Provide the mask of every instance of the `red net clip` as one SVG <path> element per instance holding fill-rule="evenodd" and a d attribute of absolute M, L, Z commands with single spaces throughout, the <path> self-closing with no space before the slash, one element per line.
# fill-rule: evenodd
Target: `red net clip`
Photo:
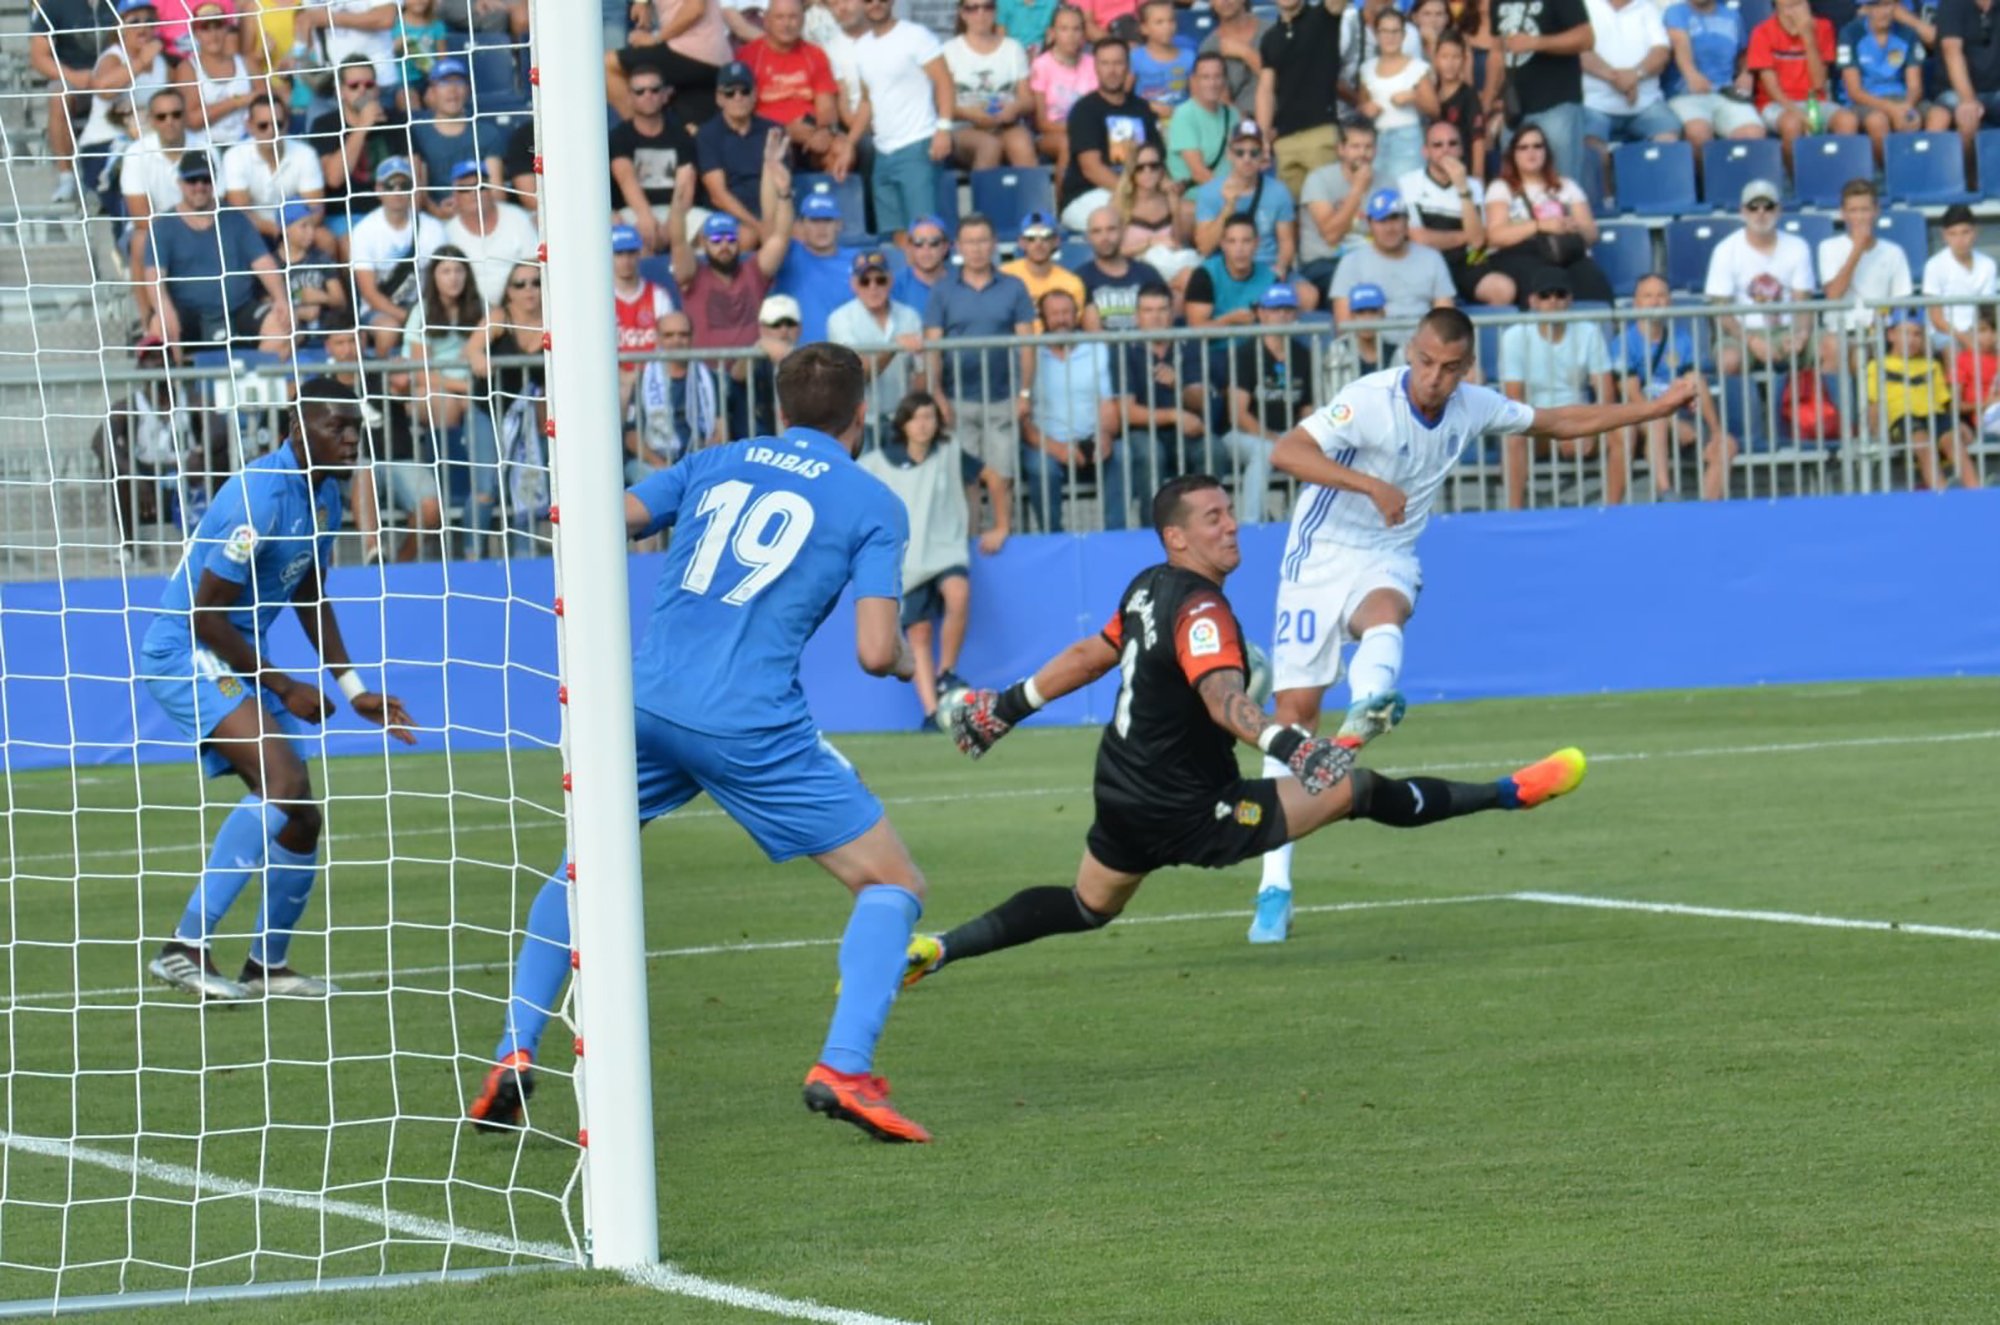
<path fill-rule="evenodd" d="M 551 439 L 555 438 L 557 434 L 557 425 L 555 417 L 551 416 L 546 420 L 544 431 L 546 436 Z"/>
<path fill-rule="evenodd" d="M 566 684 L 558 686 L 558 701 L 559 705 L 566 705 L 568 698 L 568 692 Z"/>
<path fill-rule="evenodd" d="M 588 1133 L 587 1129 L 580 1129 L 578 1133 L 578 1144 L 580 1148 L 588 1149 Z"/>
<path fill-rule="evenodd" d="M 576 878 L 576 869 L 575 864 L 572 860 L 565 865 L 566 877 L 569 881 L 574 882 Z"/>
<path fill-rule="evenodd" d="M 529 77 L 531 86 L 539 86 L 539 65 L 530 66 Z"/>
<path fill-rule="evenodd" d="M 542 343 L 541 347 L 544 352 L 552 351 L 552 332 L 544 331 L 542 338 Z"/>
<path fill-rule="evenodd" d="M 560 523 L 559 507 L 552 504 L 549 514 L 549 520 L 552 525 Z"/>
<path fill-rule="evenodd" d="M 554 601 L 553 608 L 554 614 L 558 617 L 564 616 L 564 606 L 562 597 L 558 596 Z"/>
<path fill-rule="evenodd" d="M 573 971 L 580 970 L 580 951 L 572 950 L 570 957 L 570 964 Z"/>
<path fill-rule="evenodd" d="M 537 263 L 540 265 L 546 265 L 548 256 L 547 242 L 543 241 L 537 246 Z"/>
<path fill-rule="evenodd" d="M 543 175 L 544 160 L 541 154 L 537 153 L 533 158 L 532 172 L 538 176 Z"/>
<path fill-rule="evenodd" d="M 572 773 L 564 772 L 562 779 L 562 783 L 563 789 L 566 793 L 572 791 Z"/>
<path fill-rule="evenodd" d="M 573 1052 L 575 1057 L 580 1058 L 584 1057 L 584 1039 L 580 1036 L 573 1038 Z"/>

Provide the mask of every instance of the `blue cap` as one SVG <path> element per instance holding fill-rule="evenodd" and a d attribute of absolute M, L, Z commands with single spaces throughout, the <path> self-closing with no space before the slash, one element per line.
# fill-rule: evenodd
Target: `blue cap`
<path fill-rule="evenodd" d="M 1386 294 L 1380 286 L 1370 283 L 1364 283 L 1355 285 L 1349 292 L 1348 301 L 1350 312 L 1380 311 L 1386 309 Z"/>
<path fill-rule="evenodd" d="M 374 170 L 374 177 L 378 183 L 398 174 L 414 182 L 414 172 L 411 160 L 403 156 L 392 156 L 381 161 Z"/>
<path fill-rule="evenodd" d="M 726 87 L 756 87 L 756 79 L 754 71 L 745 63 L 739 60 L 733 60 L 722 67 L 716 78 L 716 85 L 718 89 Z"/>
<path fill-rule="evenodd" d="M 739 238 L 740 234 L 738 223 L 734 217 L 724 212 L 717 211 L 710 213 L 703 225 L 702 231 L 705 238 L 712 241 L 735 240 Z"/>
<path fill-rule="evenodd" d="M 1020 232 L 1024 237 L 1031 231 L 1046 231 L 1053 235 L 1059 234 L 1058 222 L 1055 217 L 1044 211 L 1035 210 L 1029 212 L 1023 217 Z"/>
<path fill-rule="evenodd" d="M 614 254 L 640 252 L 643 248 L 643 242 L 639 232 L 635 227 L 628 225 L 617 225 L 611 229 L 611 250 Z"/>
<path fill-rule="evenodd" d="M 431 66 L 427 81 L 433 83 L 448 79 L 469 80 L 469 70 L 466 62 L 454 57 L 446 57 L 436 60 Z"/>
<path fill-rule="evenodd" d="M 314 209 L 309 203 L 295 200 L 285 203 L 280 212 L 282 223 L 287 228 L 298 222 L 314 216 Z"/>
<path fill-rule="evenodd" d="M 1259 298 L 1258 307 L 1265 309 L 1287 309 L 1296 310 L 1299 306 L 1299 301 L 1296 291 L 1290 283 L 1285 281 L 1277 281 L 1268 287 Z"/>
<path fill-rule="evenodd" d="M 1914 308 L 1903 308 L 1892 311 L 1889 320 L 1891 326 L 1906 325 L 1922 325 L 1925 320 L 1923 312 Z"/>
<path fill-rule="evenodd" d="M 120 0 L 117 6 L 117 15 L 123 17 L 141 9 L 157 11 L 157 3 L 153 0 Z"/>
<path fill-rule="evenodd" d="M 465 159 L 459 161 L 452 166 L 450 174 L 451 181 L 455 184 L 461 180 L 471 176 L 483 176 L 483 166 L 477 159 Z"/>
<path fill-rule="evenodd" d="M 800 217 L 807 220 L 839 219 L 841 215 L 840 205 L 836 197 L 830 192 L 813 192 L 806 195 L 799 205 Z"/>
<path fill-rule="evenodd" d="M 1393 188 L 1383 188 L 1371 193 L 1367 199 L 1365 211 L 1367 218 L 1371 221 L 1380 221 L 1403 213 L 1403 200 L 1399 192 Z"/>
<path fill-rule="evenodd" d="M 889 265 L 885 254 L 878 250 L 864 250 L 855 254 L 851 264 L 851 275 L 858 277 L 872 271 L 887 271 Z"/>
<path fill-rule="evenodd" d="M 942 217 L 934 213 L 929 213 L 921 216 L 911 223 L 910 231 L 925 227 L 935 228 L 942 235 L 949 237 L 951 232 L 950 228 Z"/>

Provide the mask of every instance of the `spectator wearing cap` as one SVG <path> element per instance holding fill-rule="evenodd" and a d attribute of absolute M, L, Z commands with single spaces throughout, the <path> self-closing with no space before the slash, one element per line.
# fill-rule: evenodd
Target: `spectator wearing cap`
<path fill-rule="evenodd" d="M 942 53 L 954 86 L 953 160 L 977 171 L 1006 164 L 1021 168 L 1037 165 L 1036 147 L 1029 117 L 1033 103 L 1028 84 L 1030 68 L 1023 44 L 996 28 L 994 0 L 959 0 L 956 34 L 943 44 Z"/>
<path fill-rule="evenodd" d="M 839 90 L 826 51 L 804 38 L 804 0 L 768 0 L 763 35 L 739 47 L 737 59 L 751 70 L 757 91 L 756 114 L 784 128 L 796 159 L 802 167 L 825 172 L 842 181 L 853 164 L 852 142 L 847 138 L 839 113 Z"/>
<path fill-rule="evenodd" d="M 1367 242 L 1369 225 L 1364 214 L 1365 202 L 1374 190 L 1376 137 L 1372 126 L 1358 122 L 1341 126 L 1338 160 L 1313 170 L 1306 178 L 1299 202 L 1304 215 L 1299 230 L 1300 275 L 1325 292 L 1340 257 L 1352 247 Z"/>
<path fill-rule="evenodd" d="M 1914 309 L 1897 310 L 1890 319 L 1883 352 L 1868 365 L 1866 384 L 1867 412 L 1870 424 L 1880 429 L 1891 447 L 1907 449 L 1916 475 L 1927 490 L 1942 491 L 1949 485 L 1939 465 L 1940 450 L 1966 488 L 1982 487 L 1978 464 L 1968 462 L 1966 446 L 1970 439 L 1958 420 L 1953 406 L 1950 376 L 1944 363 L 1932 354 L 1921 313 Z"/>
<path fill-rule="evenodd" d="M 1133 91 L 1128 45 L 1121 39 L 1108 38 L 1098 43 L 1095 53 L 1098 89 L 1077 99 L 1067 121 L 1070 160 L 1058 190 L 1064 224 L 1073 231 L 1086 228 L 1089 213 L 1111 201 L 1122 174 L 1145 145 L 1165 154 L 1165 144 L 1152 108 Z"/>
<path fill-rule="evenodd" d="M 1194 190 L 1194 247 L 1205 257 L 1212 255 L 1221 243 L 1223 223 L 1231 216 L 1247 216 L 1252 220 L 1258 237 L 1256 259 L 1280 278 L 1288 276 L 1296 261 L 1298 240 L 1295 198 L 1269 169 L 1264 135 L 1255 121 L 1244 120 L 1236 126 L 1230 137 L 1228 169 Z"/>
<path fill-rule="evenodd" d="M 1950 111 L 1970 157 L 1980 129 L 2000 127 L 2000 22 L 1996 22 L 1995 0 L 1943 0 L 1936 13 L 1936 33 L 1947 85 L 1939 97 L 1939 105 Z M 1982 179 L 1981 186 L 1990 194 L 1992 185 Z"/>
<path fill-rule="evenodd" d="M 1592 399 L 1605 405 L 1616 401 L 1609 351 L 1596 321 L 1544 322 L 1510 324 L 1503 332 L 1500 347 L 1501 387 L 1507 397 L 1541 410 L 1580 404 Z M 1521 509 L 1525 504 L 1529 473 L 1530 442 L 1526 435 L 1507 436 L 1504 445 L 1504 473 L 1508 509 Z M 1623 429 L 1607 436 L 1603 495 L 1608 505 L 1623 503 L 1629 475 L 1629 442 Z M 1530 292 L 1530 312 L 1555 315 L 1570 310 L 1571 295 L 1566 274 L 1556 267 L 1538 272 Z M 1599 437 L 1588 437 L 1554 443 L 1537 438 L 1539 454 L 1553 444 L 1564 459 L 1588 459 L 1597 452 Z"/>
<path fill-rule="evenodd" d="M 246 137 L 220 154 L 221 185 L 227 205 L 243 212 L 269 243 L 276 244 L 282 224 L 277 212 L 289 201 L 311 203 L 317 216 L 322 212 L 326 182 L 318 155 L 302 141 L 279 134 L 277 111 L 270 101 L 260 101 L 250 108 L 245 118 Z"/>
<path fill-rule="evenodd" d="M 395 36 L 401 0 L 305 0 L 294 19 L 294 40 L 309 44 L 316 33 L 325 32 L 324 43 L 328 58 L 340 67 L 356 61 L 368 63 L 382 89 L 395 89 L 401 85 L 400 63 L 397 58 Z"/>
<path fill-rule="evenodd" d="M 384 159 L 408 156 L 409 133 L 401 113 L 384 108 L 378 74 L 371 58 L 351 56 L 336 71 L 336 104 L 311 122 L 305 139 L 319 155 L 330 205 L 327 218 L 328 228 L 343 240 L 350 224 L 377 206 L 375 169 Z"/>
<path fill-rule="evenodd" d="M 1992 257 L 1976 248 L 1978 230 L 1972 210 L 1961 203 L 1947 207 L 1940 220 L 1940 233 L 1945 245 L 1926 260 L 1922 275 L 1922 295 L 1955 302 L 1932 306 L 1928 311 L 1934 336 L 1955 345 L 1960 353 L 1976 349 L 1976 305 L 2000 297 L 2000 268 Z"/>
<path fill-rule="evenodd" d="M 1379 189 L 1370 195 L 1366 208 L 1371 242 L 1350 250 L 1338 263 L 1331 285 L 1336 324 L 1344 324 L 1350 316 L 1349 295 L 1358 286 L 1367 285 L 1382 291 L 1387 318 L 1416 320 L 1432 308 L 1450 307 L 1455 303 L 1456 290 L 1444 258 L 1436 250 L 1411 243 L 1406 205 L 1396 189 Z"/>
<path fill-rule="evenodd" d="M 926 377 L 943 388 L 939 398 L 946 425 L 971 454 L 991 466 L 1009 488 L 1019 471 L 1019 418 L 1031 397 L 1034 369 L 1033 347 L 1025 344 L 1013 348 L 929 353 Z M 991 221 L 976 212 L 962 219 L 959 231 L 960 268 L 944 273 L 932 290 L 924 318 L 927 343 L 970 337 L 1029 336 L 1037 315 L 1024 284 L 994 267 L 995 237 Z"/>
<path fill-rule="evenodd" d="M 1125 473 L 1129 491 L 1142 493 L 1155 490 L 1166 477 L 1196 470 L 1207 430 L 1200 389 L 1207 378 L 1205 348 L 1197 339 L 1150 339 L 1123 343 L 1120 379 L 1125 389 L 1121 403 L 1123 430 L 1118 464 Z M 1174 297 L 1166 284 L 1150 284 L 1137 292 L 1137 328 L 1153 334 L 1170 330 L 1174 324 Z"/>
<path fill-rule="evenodd" d="M 890 0 L 864 0 L 867 31 L 856 40 L 852 56 L 863 93 L 849 128 L 856 140 L 871 136 L 875 154 L 871 180 L 876 232 L 893 234 L 899 241 L 913 220 L 936 207 L 937 164 L 949 156 L 955 89 L 937 36 L 917 23 L 896 19 Z"/>
<path fill-rule="evenodd" d="M 1260 334 L 1234 342 L 1226 375 L 1214 385 L 1224 399 L 1229 426 L 1220 439 L 1235 471 L 1235 515 L 1240 523 L 1261 523 L 1266 517 L 1272 451 L 1277 439 L 1297 426 L 1314 407 L 1313 355 L 1309 346 L 1295 335 L 1300 302 L 1292 286 L 1281 283 L 1270 286 L 1258 300 L 1255 316 Z"/>
<path fill-rule="evenodd" d="M 192 8 L 190 19 L 191 48 L 172 74 L 174 83 L 182 89 L 188 109 L 190 142 L 218 151 L 244 140 L 248 112 L 255 103 L 271 104 L 269 85 L 254 75 L 241 53 L 236 49 L 237 25 L 232 7 L 218 0 L 203 0 Z"/>
<path fill-rule="evenodd" d="M 1385 342 L 1379 326 L 1385 315 L 1386 295 L 1379 286 L 1363 283 L 1352 288 L 1347 295 L 1347 317 L 1339 335 L 1329 343 L 1326 356 L 1326 396 L 1330 398 L 1356 379 L 1388 368 L 1397 356 Z"/>
<path fill-rule="evenodd" d="M 796 201 L 799 220 L 784 261 L 775 278 L 775 289 L 796 299 L 802 311 L 801 341 L 807 343 L 827 339 L 827 317 L 850 297 L 849 284 L 850 264 L 839 249 L 843 222 L 839 203 L 831 192 L 815 191 Z"/>
<path fill-rule="evenodd" d="M 1951 129 L 1954 117 L 1949 109 L 1924 103 L 1924 47 L 1916 36 L 1903 33 L 1896 0 L 1862 0 L 1862 17 L 1840 33 L 1841 66 L 1837 75 L 1842 100 L 1857 111 L 1872 142 L 1877 169 L 1883 165 L 1888 133 L 1926 130 L 1940 132 Z"/>
<path fill-rule="evenodd" d="M 1595 44 L 1580 54 L 1584 111 L 1581 124 L 1586 138 L 1605 144 L 1642 141 L 1673 141 L 1682 137 L 1682 123 L 1665 98 L 1659 77 L 1672 55 L 1660 8 L 1649 0 L 1584 0 Z"/>
<path fill-rule="evenodd" d="M 128 237 L 131 269 L 136 270 L 142 265 L 149 222 L 151 216 L 180 208 L 183 198 L 180 168 L 189 153 L 199 155 L 198 149 L 190 149 L 185 132 L 185 99 L 180 91 L 163 87 L 152 94 L 147 105 L 148 128 L 126 151 L 118 170 L 126 214 L 131 224 Z"/>
<path fill-rule="evenodd" d="M 74 200 L 78 195 L 73 156 L 76 147 L 75 122 L 88 112 L 93 75 L 104 33 L 118 26 L 110 0 L 42 0 L 30 7 L 28 57 L 33 70 L 50 84 L 47 140 L 57 173 L 53 202 L 60 205 Z"/>
<path fill-rule="evenodd" d="M 893 297 L 891 275 L 886 255 L 877 249 L 855 254 L 850 264 L 849 282 L 853 297 L 835 309 L 827 320 L 825 338 L 859 352 L 869 377 L 870 436 L 879 441 L 884 422 L 915 385 L 924 390 L 923 367 L 924 331 L 922 313 Z"/>
<path fill-rule="evenodd" d="M 696 152 L 703 188 L 712 209 L 736 218 L 746 243 L 755 247 L 762 239 L 760 181 L 768 141 L 774 136 L 783 143 L 784 130 L 755 113 L 755 79 L 748 66 L 734 60 L 718 74 L 717 94 L 720 113 L 695 130 Z"/>
<path fill-rule="evenodd" d="M 1166 130 L 1167 166 L 1170 177 L 1183 185 L 1203 185 L 1226 171 L 1226 155 L 1233 131 L 1243 122 L 1239 110 L 1227 100 L 1223 56 L 1209 51 L 1197 57 L 1190 78 L 1190 96 L 1174 109 Z"/>
<path fill-rule="evenodd" d="M 355 291 L 362 322 L 371 327 L 377 355 L 389 355 L 400 341 L 411 310 L 415 308 L 421 295 L 424 274 L 435 252 L 449 242 L 446 226 L 414 205 L 414 168 L 407 159 L 392 158 L 381 163 L 378 182 L 381 190 L 380 206 L 354 225 L 349 241 Z"/>
<path fill-rule="evenodd" d="M 1465 166 L 1462 135 L 1455 126 L 1441 121 L 1430 124 L 1423 137 L 1423 167 L 1405 173 L 1396 181 L 1410 218 L 1410 238 L 1414 243 L 1437 250 L 1444 256 L 1460 298 L 1493 305 L 1514 303 L 1517 292 L 1516 280 L 1494 268 L 1486 261 L 1487 238 L 1482 206 L 1485 194 L 1479 181 L 1470 177 Z M 1520 137 L 1540 134 L 1540 129 L 1525 129 Z"/>
<path fill-rule="evenodd" d="M 1051 290 L 1060 289 L 1070 294 L 1080 310 L 1086 298 L 1086 290 L 1080 278 L 1056 261 L 1060 240 L 1060 234 L 1054 218 L 1045 212 L 1033 211 L 1025 217 L 1020 236 L 1020 256 L 1002 265 L 1001 271 L 1020 280 L 1027 290 L 1031 303 L 1039 309 L 1042 296 Z M 1039 333 L 1043 328 L 1038 321 L 1036 329 Z"/>
<path fill-rule="evenodd" d="M 446 240 L 466 254 L 482 298 L 490 306 L 498 303 L 504 294 L 509 274 L 516 264 L 534 260 L 539 248 L 539 233 L 532 218 L 520 207 L 501 199 L 501 190 L 486 179 L 481 163 L 469 159 L 461 162 L 451 171 L 455 197 L 452 217 L 445 226 Z"/>
<path fill-rule="evenodd" d="M 447 57 L 434 62 L 422 96 L 426 112 L 412 118 L 409 128 L 412 160 L 417 169 L 423 209 L 433 217 L 448 218 L 452 204 L 451 172 L 460 160 L 478 160 L 488 178 L 500 181 L 504 146 L 498 125 L 492 120 L 481 121 L 467 114 L 469 87 L 467 65 L 457 57 Z"/>
<path fill-rule="evenodd" d="M 1272 268 L 1256 258 L 1260 241 L 1255 222 L 1249 215 L 1234 213 L 1223 219 L 1218 251 L 1205 258 L 1191 273 L 1184 294 L 1184 308 L 1188 326 L 1254 324 L 1256 303 L 1278 278 Z"/>
<path fill-rule="evenodd" d="M 1120 424 L 1120 397 L 1113 380 L 1108 348 L 1100 342 L 1039 345 L 1030 408 L 1021 425 L 1021 472 L 1028 507 L 1045 533 L 1064 531 L 1064 504 L 1071 480 L 1095 475 L 1098 479 L 1106 529 L 1124 529 L 1130 524 L 1128 475 L 1113 451 Z M 1073 334 L 1078 330 L 1079 302 L 1066 288 L 1050 288 L 1037 305 L 1038 316 L 1052 336 Z"/>
<path fill-rule="evenodd" d="M 1150 264 L 1127 257 L 1122 250 L 1124 228 L 1115 207 L 1105 206 L 1090 214 L 1087 238 L 1094 256 L 1075 270 L 1085 292 L 1081 323 L 1086 330 L 1129 330 L 1137 326 L 1137 299 L 1140 291 L 1150 285 L 1165 284 L 1162 274 Z"/>
<path fill-rule="evenodd" d="M 1756 80 L 1756 103 L 1765 126 L 1781 138 L 1787 171 L 1792 170 L 1794 144 L 1800 136 L 1819 133 L 1850 134 L 1857 132 L 1860 123 L 1852 111 L 1834 104 L 1831 72 L 1838 56 L 1832 22 L 1814 14 L 1808 0 L 1776 0 L 1772 14 L 1751 30 L 1746 67 Z"/>
<path fill-rule="evenodd" d="M 700 228 L 698 252 L 686 221 L 695 191 L 693 166 L 683 166 L 677 174 L 673 206 L 666 228 L 671 247 L 673 273 L 692 323 L 695 347 L 742 347 L 757 343 L 757 313 L 788 254 L 792 227 L 792 183 L 789 170 L 783 165 L 783 141 L 775 135 L 769 139 L 760 191 L 771 222 L 751 261 L 744 261 L 740 227 L 735 217 L 720 211 L 710 213 Z M 740 370 L 740 361 L 731 361 L 732 375 Z"/>
<path fill-rule="evenodd" d="M 1657 398 L 1681 380 L 1692 380 L 1697 390 L 1694 406 L 1671 418 L 1655 419 L 1646 424 L 1646 453 L 1657 500 L 1677 500 L 1679 451 L 1700 441 L 1702 446 L 1700 478 L 1701 495 L 1704 500 L 1719 500 L 1726 494 L 1730 464 L 1739 447 L 1724 427 L 1705 374 L 1692 327 L 1686 321 L 1636 317 L 1626 324 L 1615 353 L 1625 402 Z M 1635 288 L 1632 305 L 1635 310 L 1662 310 L 1671 306 L 1671 292 L 1666 278 L 1656 273 L 1641 277 Z"/>
<path fill-rule="evenodd" d="M 796 300 L 785 294 L 768 294 L 758 308 L 755 346 L 761 353 L 751 358 L 734 360 L 727 366 L 731 380 L 742 383 L 740 389 L 727 391 L 724 412 L 730 437 L 773 436 L 778 430 L 775 377 L 778 366 L 800 342 L 801 312 Z"/>
<path fill-rule="evenodd" d="M 282 338 L 263 346 L 264 351 L 286 357 L 300 351 L 322 349 L 327 334 L 350 329 L 354 324 L 347 292 L 347 270 L 337 263 L 332 254 L 316 245 L 317 215 L 309 205 L 295 201 L 284 205 L 280 212 L 283 225 L 277 256 L 291 312 L 291 343 Z"/>
<path fill-rule="evenodd" d="M 607 98 L 618 115 L 629 116 L 634 108 L 629 85 L 645 71 L 657 76 L 675 92 L 677 106 L 691 125 L 705 122 L 714 115 L 718 72 L 732 60 L 731 35 L 718 0 L 659 0 L 634 7 L 635 17 L 648 16 L 652 21 L 632 24 L 626 47 L 606 53 Z"/>
<path fill-rule="evenodd" d="M 1279 177 L 1296 197 L 1309 173 L 1336 160 L 1340 103 L 1337 89 L 1342 79 L 1341 16 L 1346 6 L 1339 0 L 1278 0 L 1276 18 L 1257 46 L 1260 59 L 1254 118 L 1274 135 L 1273 149 Z"/>
<path fill-rule="evenodd" d="M 77 159 L 75 173 L 97 193 L 106 213 L 117 210 L 116 154 L 131 137 L 141 137 L 152 128 L 148 112 L 151 94 L 168 86 L 171 67 L 154 23 L 158 14 L 151 0 L 118 0 L 117 31 L 97 53 L 98 32 L 77 33 L 66 25 L 79 17 L 72 6 L 97 0 L 64 0 L 62 11 L 36 6 L 30 46 L 30 61 L 53 80 L 59 69 L 67 69 L 65 49 L 76 55 L 85 41 L 96 58 L 80 86 L 89 88 L 86 121 L 73 133 Z M 66 114 L 57 115 L 51 105 L 51 140 L 59 140 L 73 128 Z M 55 182 L 59 202 L 67 187 L 61 172 Z M 58 156 L 58 171 L 66 162 L 67 153 Z M 93 13 L 89 23 L 93 28 L 102 16 Z"/>
<path fill-rule="evenodd" d="M 891 293 L 892 299 L 921 312 L 928 308 L 930 292 L 948 269 L 952 243 L 944 221 L 934 215 L 924 215 L 910 225 L 904 252 L 907 261 L 896 274 Z"/>
<path fill-rule="evenodd" d="M 1740 195 L 1743 228 L 1726 237 L 1711 252 L 1704 290 L 1711 301 L 1726 305 L 1803 301 L 1812 298 L 1816 287 L 1813 256 L 1802 238 L 1779 230 L 1779 191 L 1772 182 L 1759 179 L 1745 184 Z M 1810 316 L 1753 313 L 1719 316 L 1721 340 L 1717 358 L 1719 371 L 1727 377 L 1754 367 L 1788 366 L 1811 341 Z"/>
<path fill-rule="evenodd" d="M 152 218 L 139 271 L 141 280 L 153 285 L 153 321 L 147 331 L 179 356 L 185 348 L 225 342 L 252 349 L 261 344 L 281 343 L 292 329 L 286 291 L 279 269 L 263 239 L 242 214 L 215 208 L 212 168 L 206 154 L 188 151 L 177 169 L 182 198 L 178 208 Z"/>
<path fill-rule="evenodd" d="M 675 177 L 680 167 L 697 163 L 696 133 L 668 101 L 670 90 L 660 73 L 647 68 L 634 74 L 630 81 L 633 114 L 610 131 L 608 145 L 614 202 L 618 205 L 617 220 L 637 228 L 647 253 L 662 253 L 670 247 L 662 228 L 672 208 Z M 696 224 L 707 217 L 707 209 L 697 209 Z"/>

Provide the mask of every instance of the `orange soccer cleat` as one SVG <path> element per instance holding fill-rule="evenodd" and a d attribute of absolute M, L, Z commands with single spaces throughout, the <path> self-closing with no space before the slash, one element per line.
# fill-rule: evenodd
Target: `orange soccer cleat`
<path fill-rule="evenodd" d="M 484 1080 L 479 1094 L 468 1108 L 467 1118 L 479 1132 L 491 1132 L 521 1128 L 525 1104 L 535 1087 L 532 1056 L 525 1048 L 509 1054 L 491 1069 Z"/>
<path fill-rule="evenodd" d="M 853 1074 L 839 1073 L 822 1062 L 812 1068 L 805 1080 L 804 1101 L 811 1111 L 852 1123 L 880 1141 L 895 1143 L 926 1143 L 932 1140 L 931 1134 L 920 1125 L 899 1113 L 889 1102 L 889 1084 L 883 1077 L 862 1073 Z"/>
<path fill-rule="evenodd" d="M 1584 752 L 1574 747 L 1560 750 L 1501 779 L 1503 804 L 1508 808 L 1527 809 L 1572 792 L 1584 779 L 1587 767 Z"/>

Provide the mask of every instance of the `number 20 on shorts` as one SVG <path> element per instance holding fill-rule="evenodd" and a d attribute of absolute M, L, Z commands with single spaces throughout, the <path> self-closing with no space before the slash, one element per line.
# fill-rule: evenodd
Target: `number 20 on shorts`
<path fill-rule="evenodd" d="M 1277 617 L 1274 643 L 1278 645 L 1293 643 L 1309 646 L 1315 642 L 1317 635 L 1316 613 L 1309 609 L 1301 609 L 1295 613 L 1288 611 L 1280 611 Z"/>

